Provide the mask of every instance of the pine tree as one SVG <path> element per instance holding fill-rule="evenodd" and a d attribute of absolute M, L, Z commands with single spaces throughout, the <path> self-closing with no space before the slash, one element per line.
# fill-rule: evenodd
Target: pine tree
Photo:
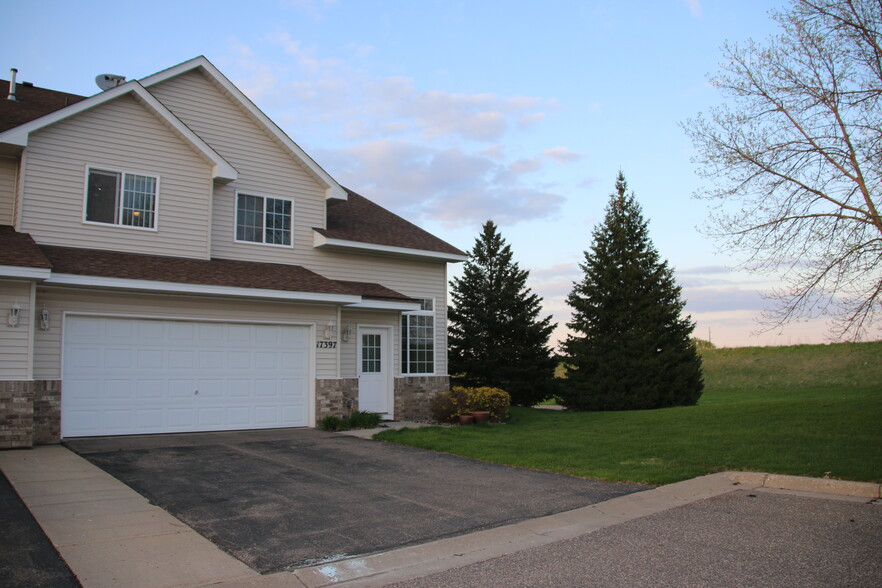
<path fill-rule="evenodd" d="M 448 308 L 449 328 L 449 355 L 450 371 L 454 382 L 469 386 L 495 386 L 505 390 L 511 395 L 513 404 L 532 405 L 552 395 L 555 363 L 548 345 L 548 338 L 556 325 L 551 323 L 551 315 L 539 321 L 542 299 L 525 285 L 530 273 L 512 261 L 512 252 L 492 221 L 487 221 L 466 262 L 462 277 L 451 280 L 452 306 Z"/>
<path fill-rule="evenodd" d="M 573 332 L 563 344 L 567 362 L 571 367 L 566 384 L 559 394 L 567 407 L 580 410 L 632 410 L 696 404 L 702 392 L 701 360 L 690 338 L 695 325 L 689 317 L 681 317 L 685 304 L 671 268 L 660 257 L 649 237 L 648 226 L 633 193 L 627 195 L 627 182 L 620 171 L 616 181 L 616 192 L 610 196 L 604 221 L 594 228 L 592 245 L 580 267 L 584 272 L 584 279 L 575 285 L 567 299 L 574 312 L 568 325 Z"/>

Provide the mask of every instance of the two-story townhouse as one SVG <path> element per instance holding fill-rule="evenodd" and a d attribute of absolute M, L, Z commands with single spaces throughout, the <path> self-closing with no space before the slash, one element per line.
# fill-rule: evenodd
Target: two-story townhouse
<path fill-rule="evenodd" d="M 0 448 L 57 442 L 63 437 L 313 426 L 324 416 L 358 408 L 398 419 L 426 418 L 433 395 L 447 388 L 446 302 L 447 264 L 465 260 L 465 253 L 336 182 L 203 56 L 139 80 L 125 82 L 87 98 L 23 84 L 0 82 L 10 95 L 0 108 Z"/>

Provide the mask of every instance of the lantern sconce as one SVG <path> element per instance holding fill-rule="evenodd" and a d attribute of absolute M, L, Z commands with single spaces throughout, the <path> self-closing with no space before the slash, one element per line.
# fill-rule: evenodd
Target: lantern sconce
<path fill-rule="evenodd" d="M 19 325 L 21 312 L 21 306 L 16 302 L 11 308 L 8 315 L 7 322 L 8 326 L 12 327 L 16 327 Z"/>
<path fill-rule="evenodd" d="M 335 336 L 336 332 L 336 327 L 334 323 L 329 321 L 325 329 L 324 334 L 324 338 L 327 340 L 333 340 Z"/>
<path fill-rule="evenodd" d="M 344 342 L 348 342 L 353 333 L 353 329 L 352 329 L 351 325 L 345 325 L 342 332 L 342 339 Z"/>
<path fill-rule="evenodd" d="M 50 314 L 48 310 L 44 305 L 40 313 L 40 329 L 43 331 L 50 331 Z"/>

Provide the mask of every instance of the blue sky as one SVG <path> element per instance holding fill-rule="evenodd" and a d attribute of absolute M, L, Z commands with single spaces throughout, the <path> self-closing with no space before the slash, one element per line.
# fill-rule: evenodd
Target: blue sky
<path fill-rule="evenodd" d="M 706 78 L 718 69 L 721 44 L 769 37 L 778 30 L 767 12 L 787 5 L 777 0 L 584 0 L 580 1 L 314 0 L 257 0 L 234 4 L 182 0 L 145 3 L 30 1 L 7 6 L 0 44 L 0 76 L 7 77 L 9 67 L 19 68 L 19 81 L 85 95 L 97 93 L 94 76 L 108 72 L 136 79 L 204 54 L 337 180 L 468 251 L 485 220 L 494 219 L 522 267 L 531 270 L 531 285 L 560 326 L 555 337 L 562 337 L 569 314 L 564 298 L 580 275 L 578 267 L 621 168 L 643 208 L 654 244 L 675 269 L 699 336 L 725 346 L 824 342 L 825 324 L 817 319 L 758 336 L 756 318 L 767 303 L 760 295 L 776 284 L 775 279 L 731 270 L 739 262 L 699 233 L 708 205 L 690 196 L 701 184 L 690 161 L 692 148 L 679 124 L 723 100 Z"/>

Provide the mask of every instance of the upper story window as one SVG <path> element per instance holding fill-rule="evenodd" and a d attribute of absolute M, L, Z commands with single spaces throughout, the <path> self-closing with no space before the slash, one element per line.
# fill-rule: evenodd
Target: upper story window
<path fill-rule="evenodd" d="M 402 361 L 401 366 L 401 372 L 405 374 L 434 374 L 434 323 L 435 319 L 433 299 L 421 299 L 421 310 L 402 313 L 401 346 Z"/>
<path fill-rule="evenodd" d="M 88 172 L 85 213 L 85 221 L 92 222 L 153 229 L 155 225 L 158 177 L 90 168 Z"/>
<path fill-rule="evenodd" d="M 292 214 L 293 204 L 291 200 L 285 199 L 250 195 L 239 193 L 237 197 L 236 210 L 236 240 L 239 241 L 288 246 L 292 244 Z"/>

